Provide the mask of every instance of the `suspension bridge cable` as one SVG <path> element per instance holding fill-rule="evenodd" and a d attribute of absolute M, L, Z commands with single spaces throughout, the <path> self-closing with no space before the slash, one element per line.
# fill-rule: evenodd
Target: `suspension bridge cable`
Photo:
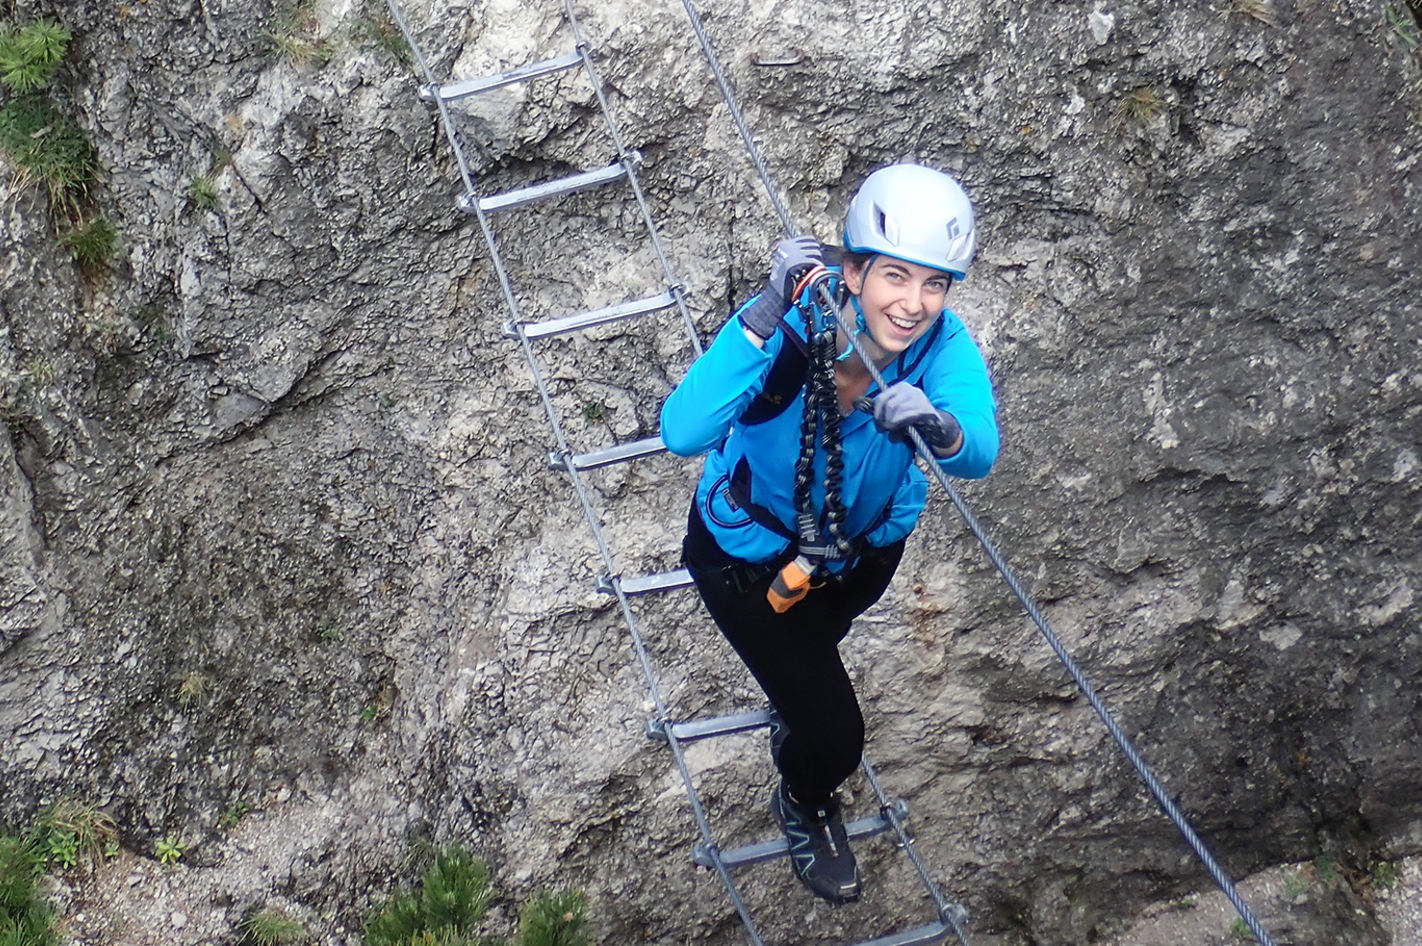
<path fill-rule="evenodd" d="M 1050 646 L 1166 815 L 1170 818 L 1261 946 L 1274 946 L 1273 941 L 1238 892 L 1233 881 L 1216 860 L 1127 735 L 1123 731 L 1008 564 L 916 430 L 907 429 L 916 452 L 930 470 L 992 562 Z M 704 27 L 690 0 L 681 0 L 730 112 L 788 237 L 797 234 L 777 188 L 744 119 L 733 90 L 718 61 Z M 834 311 L 844 332 L 881 392 L 885 387 L 882 376 L 826 286 L 819 285 L 820 304 Z"/>

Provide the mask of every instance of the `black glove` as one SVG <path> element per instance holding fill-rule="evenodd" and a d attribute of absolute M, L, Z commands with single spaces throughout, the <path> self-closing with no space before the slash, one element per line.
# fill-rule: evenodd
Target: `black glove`
<path fill-rule="evenodd" d="M 820 245 L 812 236 L 802 236 L 780 241 L 773 256 L 766 285 L 755 301 L 740 312 L 740 319 L 745 327 L 762 339 L 768 339 L 773 336 L 790 304 L 795 285 L 807 270 L 824 262 Z"/>
<path fill-rule="evenodd" d="M 915 427 L 927 445 L 937 453 L 945 452 L 957 446 L 961 437 L 961 427 L 951 414 L 935 409 L 922 389 L 900 381 L 891 385 L 874 400 L 873 408 L 876 426 L 889 434 L 891 439 L 898 441 L 907 440 L 906 427 Z"/>

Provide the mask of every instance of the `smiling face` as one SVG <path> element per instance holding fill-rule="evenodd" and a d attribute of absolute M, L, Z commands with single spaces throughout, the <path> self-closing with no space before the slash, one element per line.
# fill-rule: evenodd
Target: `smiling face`
<path fill-rule="evenodd" d="M 863 264 L 847 260 L 844 267 L 845 282 L 852 293 L 858 298 L 869 334 L 885 356 L 892 357 L 903 351 L 928 332 L 943 309 L 952 276 L 944 271 L 879 254 Z"/>

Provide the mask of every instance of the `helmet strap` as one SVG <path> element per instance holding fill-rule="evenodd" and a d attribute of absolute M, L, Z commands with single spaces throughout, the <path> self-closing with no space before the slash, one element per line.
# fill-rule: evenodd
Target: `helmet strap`
<path fill-rule="evenodd" d="M 850 343 L 843 352 L 837 356 L 836 361 L 840 362 L 847 361 L 856 350 L 852 340 L 861 336 L 866 337 L 878 347 L 878 343 L 868 329 L 866 319 L 857 294 L 850 293 L 850 301 L 856 313 L 856 327 L 851 337 Z M 880 254 L 873 254 L 865 264 L 861 276 L 861 292 L 867 281 L 869 271 L 875 261 L 879 258 Z"/>

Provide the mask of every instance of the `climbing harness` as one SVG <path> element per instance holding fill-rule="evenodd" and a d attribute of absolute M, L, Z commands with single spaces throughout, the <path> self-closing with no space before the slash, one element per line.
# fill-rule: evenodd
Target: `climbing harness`
<path fill-rule="evenodd" d="M 787 856 L 789 846 L 783 837 L 724 850 L 717 844 L 686 759 L 686 746 L 699 740 L 752 731 L 770 725 L 770 711 L 765 709 L 713 718 L 674 721 L 664 699 L 630 601 L 636 596 L 689 587 L 692 579 L 684 568 L 663 574 L 624 577 L 613 559 L 587 477 L 593 470 L 665 452 L 660 436 L 582 453 L 573 452 L 533 344 L 538 340 L 675 309 L 680 313 L 694 357 L 703 351 L 684 297 L 687 292 L 671 270 L 637 174 L 640 156 L 624 144 L 570 0 L 565 0 L 565 15 L 574 39 L 574 52 L 484 78 L 439 83 L 395 0 L 386 0 L 424 79 L 420 95 L 436 107 L 444 133 L 456 159 L 464 190 L 456 205 L 477 219 L 509 316 L 504 333 L 520 343 L 550 423 L 556 449 L 549 453 L 549 466 L 567 473 L 605 569 L 594 588 L 616 599 L 649 691 L 656 717 L 646 725 L 647 735 L 668 745 L 702 839 L 692 850 L 692 863 L 716 872 L 753 946 L 766 946 L 732 875 L 733 870 Z M 583 189 L 621 182 L 631 189 L 665 284 L 664 290 L 649 297 L 543 321 L 524 321 L 490 217 Z M 478 192 L 450 103 L 469 96 L 579 68 L 591 86 L 617 156 L 609 166 L 487 197 Z M 856 946 L 929 946 L 953 934 L 963 946 L 968 946 L 965 909 L 944 899 L 918 854 L 908 827 L 906 802 L 889 797 L 867 757 L 861 768 L 879 806 L 878 812 L 845 825 L 849 840 L 890 832 L 909 859 L 937 911 L 934 917 L 920 926 L 884 935 Z"/>
<path fill-rule="evenodd" d="M 1206 846 L 1127 735 L 1123 731 L 986 532 L 937 462 L 918 431 L 911 427 L 906 430 L 916 452 L 964 520 L 994 566 L 1072 678 L 1133 768 L 1240 916 L 1260 946 L 1274 946 L 1274 942 L 1237 890 L 1233 881 Z M 762 156 L 744 119 L 733 90 L 720 65 L 692 0 L 681 0 L 740 135 L 787 235 L 797 233 Z M 883 389 L 883 380 L 850 325 L 844 330 L 878 386 Z"/>

